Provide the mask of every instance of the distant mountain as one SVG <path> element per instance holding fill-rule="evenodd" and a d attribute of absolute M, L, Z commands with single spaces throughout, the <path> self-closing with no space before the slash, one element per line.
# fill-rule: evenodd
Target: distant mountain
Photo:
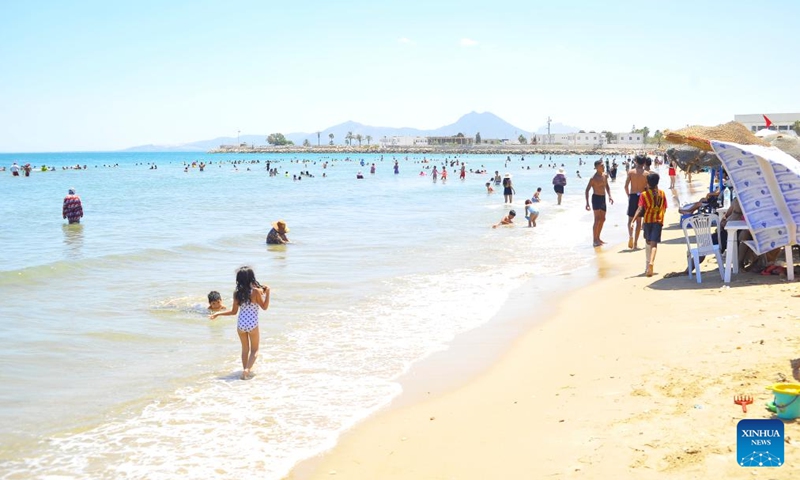
<path fill-rule="evenodd" d="M 472 112 L 463 116 L 453 124 L 434 130 L 432 136 L 447 136 L 456 134 L 460 132 L 465 134 L 465 136 L 475 136 L 479 131 L 483 139 L 512 139 L 517 138 L 521 133 L 530 137 L 530 132 L 515 126 L 505 121 L 499 117 L 489 112 L 480 113 Z"/>
<path fill-rule="evenodd" d="M 489 112 L 482 113 L 472 112 L 463 116 L 452 124 L 431 130 L 424 130 L 406 127 L 401 128 L 368 126 L 357 122 L 350 121 L 331 127 L 320 132 L 320 143 L 324 145 L 330 141 L 329 134 L 333 132 L 335 144 L 343 144 L 347 133 L 352 132 L 354 136 L 360 134 L 364 137 L 363 144 L 367 143 L 365 137 L 368 135 L 372 137 L 371 143 L 379 142 L 382 137 L 403 136 L 451 136 L 461 133 L 469 137 L 474 137 L 479 131 L 483 139 L 507 138 L 505 139 L 515 138 L 522 134 L 529 136 L 530 132 L 510 124 L 499 117 Z M 313 145 L 317 145 L 317 133 L 307 133 L 301 132 L 284 135 L 290 140 L 299 145 L 306 139 Z"/>
<path fill-rule="evenodd" d="M 217 137 L 217 138 L 176 145 L 145 145 L 133 147 L 121 150 L 127 152 L 205 152 L 217 148 L 221 145 L 234 145 L 238 142 L 236 137 Z M 241 135 L 239 138 L 240 143 L 260 145 L 266 144 L 266 135 Z"/>
<path fill-rule="evenodd" d="M 338 145 L 344 144 L 348 131 L 355 135 L 362 135 L 362 144 L 367 145 L 366 137 L 370 135 L 372 144 L 378 143 L 382 137 L 403 136 L 452 136 L 460 133 L 473 138 L 479 131 L 483 139 L 515 139 L 522 133 L 528 138 L 532 132 L 513 125 L 490 112 L 478 113 L 474 111 L 463 116 L 453 123 L 433 130 L 423 130 L 406 127 L 401 128 L 372 126 L 350 121 L 321 130 L 319 134 L 319 144 L 326 145 L 330 142 L 330 133 L 334 135 L 333 142 Z M 236 137 L 220 137 L 211 139 L 176 145 L 146 145 L 128 148 L 123 151 L 142 152 L 168 151 L 203 152 L 217 148 L 221 145 L 236 145 Z M 292 141 L 297 145 L 302 145 L 305 139 L 314 146 L 318 144 L 317 132 L 296 132 L 284 135 L 287 139 Z M 255 145 L 265 145 L 267 134 L 260 135 L 243 135 L 239 137 L 239 142 Z M 578 128 L 556 123 L 551 123 L 551 133 L 567 133 L 578 132 Z M 538 129 L 536 133 L 548 133 L 545 126 Z"/>

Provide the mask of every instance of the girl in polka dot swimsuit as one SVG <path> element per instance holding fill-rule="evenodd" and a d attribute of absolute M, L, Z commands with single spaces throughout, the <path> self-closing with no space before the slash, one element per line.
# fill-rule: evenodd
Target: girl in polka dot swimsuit
<path fill-rule="evenodd" d="M 252 268 L 245 266 L 237 270 L 236 279 L 237 283 L 231 310 L 209 315 L 212 320 L 219 316 L 238 315 L 237 330 L 242 347 L 241 360 L 242 358 L 243 372 L 241 378 L 245 380 L 251 378 L 251 370 L 258 354 L 260 338 L 258 324 L 258 306 L 267 311 L 270 300 L 270 287 L 260 285 L 256 279 Z"/>

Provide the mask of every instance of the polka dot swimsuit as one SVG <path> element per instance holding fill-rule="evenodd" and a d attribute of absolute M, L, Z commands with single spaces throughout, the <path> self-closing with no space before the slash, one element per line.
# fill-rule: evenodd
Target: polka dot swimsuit
<path fill-rule="evenodd" d="M 244 332 L 249 332 L 258 327 L 258 305 L 254 303 L 250 302 L 240 306 L 238 316 L 237 329 Z"/>

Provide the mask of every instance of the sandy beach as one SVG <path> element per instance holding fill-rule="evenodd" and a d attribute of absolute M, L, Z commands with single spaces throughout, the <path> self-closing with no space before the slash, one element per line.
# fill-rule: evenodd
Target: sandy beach
<path fill-rule="evenodd" d="M 742 419 L 775 418 L 764 406 L 773 396 L 765 387 L 780 381 L 792 381 L 789 359 L 800 357 L 800 288 L 783 277 L 739 273 L 728 287 L 724 287 L 712 258 L 702 263 L 703 284 L 684 276 L 664 278 L 664 274 L 686 269 L 686 249 L 674 199 L 670 199 L 663 240 L 652 279 L 644 276 L 644 251 L 629 251 L 626 245 L 609 245 L 597 250 L 598 280 L 562 298 L 548 315 L 519 337 L 484 372 L 446 392 L 385 409 L 345 434 L 333 450 L 300 466 L 289 476 L 292 480 L 332 478 L 369 479 L 708 478 L 800 478 L 800 425 L 795 421 L 786 422 L 785 465 L 779 468 L 741 468 L 736 459 L 736 423 Z M 737 393 L 755 397 L 746 414 L 732 401 Z M 624 228 L 618 208 L 605 228 Z M 693 198 L 700 196 L 707 179 L 695 176 Z"/>

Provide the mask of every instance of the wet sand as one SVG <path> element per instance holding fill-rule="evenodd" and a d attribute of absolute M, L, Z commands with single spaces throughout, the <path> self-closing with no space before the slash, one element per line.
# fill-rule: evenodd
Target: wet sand
<path fill-rule="evenodd" d="M 786 422 L 786 464 L 780 468 L 756 469 L 739 467 L 736 458 L 736 424 L 742 418 L 775 418 L 763 405 L 773 399 L 767 385 L 792 377 L 788 359 L 800 357 L 800 288 L 783 277 L 739 273 L 728 288 L 723 286 L 713 258 L 702 264 L 703 284 L 682 275 L 664 279 L 664 274 L 686 269 L 686 247 L 672 198 L 653 278 L 644 277 L 644 250 L 629 251 L 626 245 L 607 246 L 597 251 L 598 280 L 560 300 L 549 316 L 515 339 L 493 364 L 466 383 L 440 393 L 385 409 L 345 434 L 333 450 L 300 466 L 289 478 L 407 479 L 566 478 L 800 478 L 800 423 Z M 755 399 L 746 414 L 732 400 L 735 394 L 751 394 Z M 696 175 L 690 199 L 700 196 L 707 179 Z"/>

